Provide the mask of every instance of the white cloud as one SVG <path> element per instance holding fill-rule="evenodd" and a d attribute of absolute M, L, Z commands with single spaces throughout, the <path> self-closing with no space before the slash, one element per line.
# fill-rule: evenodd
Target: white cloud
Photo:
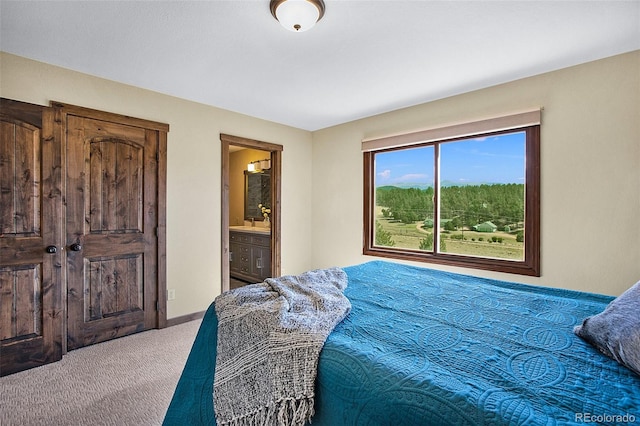
<path fill-rule="evenodd" d="M 378 177 L 379 176 L 384 179 L 388 179 L 389 178 L 391 174 L 391 170 L 388 169 L 378 173 Z"/>

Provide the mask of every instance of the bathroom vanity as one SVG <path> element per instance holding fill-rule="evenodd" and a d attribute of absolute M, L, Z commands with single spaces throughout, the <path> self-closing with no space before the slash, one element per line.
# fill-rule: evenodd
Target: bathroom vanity
<path fill-rule="evenodd" d="M 239 279 L 252 283 L 261 282 L 271 276 L 271 264 L 270 229 L 258 226 L 253 227 L 249 226 L 231 226 L 229 229 L 229 244 L 230 276 Z"/>

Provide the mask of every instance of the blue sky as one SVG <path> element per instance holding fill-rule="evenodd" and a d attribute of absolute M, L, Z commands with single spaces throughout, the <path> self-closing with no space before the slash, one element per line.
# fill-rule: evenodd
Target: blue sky
<path fill-rule="evenodd" d="M 525 132 L 518 132 L 483 138 L 471 139 L 441 144 L 440 163 L 441 174 L 440 179 L 442 183 L 453 184 L 508 183 L 524 183 L 525 167 Z M 423 147 L 380 153 L 375 155 L 376 186 L 398 185 L 433 186 L 434 147 Z"/>

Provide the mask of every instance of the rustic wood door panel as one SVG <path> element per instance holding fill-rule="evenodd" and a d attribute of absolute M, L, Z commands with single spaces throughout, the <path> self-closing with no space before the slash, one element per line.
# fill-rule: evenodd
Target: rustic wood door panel
<path fill-rule="evenodd" d="M 157 171 L 158 135 L 156 131 L 106 120 L 66 114 L 67 153 L 67 212 L 68 348 L 73 349 L 157 326 L 157 266 L 158 251 L 156 234 L 158 225 L 157 202 L 158 180 Z"/>
<path fill-rule="evenodd" d="M 0 99 L 0 124 L 0 375 L 5 375 L 58 360 L 62 355 L 63 307 L 62 300 L 61 235 L 61 150 L 52 137 L 52 112 L 49 108 L 4 99 Z"/>
<path fill-rule="evenodd" d="M 102 139 L 97 138 L 88 145 L 90 152 L 84 155 L 90 159 L 90 183 L 89 206 L 91 231 L 97 232 L 106 231 L 123 231 L 142 232 L 142 181 L 144 147 L 132 144 L 125 140 Z"/>
<path fill-rule="evenodd" d="M 0 310 L 3 314 L 0 319 L 0 340 L 6 341 L 12 339 L 37 337 L 41 336 L 42 326 L 42 308 L 40 298 L 42 291 L 41 264 L 33 265 L 7 266 L 0 268 Z"/>
<path fill-rule="evenodd" d="M 90 273 L 84 277 L 89 280 L 84 284 L 88 291 L 88 301 L 85 301 L 85 318 L 92 320 L 100 319 L 129 312 L 144 311 L 143 259 L 142 254 L 124 257 L 118 257 L 108 260 L 102 260 L 90 261 L 86 267 Z"/>

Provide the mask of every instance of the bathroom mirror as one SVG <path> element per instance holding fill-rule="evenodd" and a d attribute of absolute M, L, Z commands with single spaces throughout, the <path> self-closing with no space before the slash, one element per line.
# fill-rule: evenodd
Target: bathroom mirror
<path fill-rule="evenodd" d="M 244 171 L 245 179 L 245 193 L 244 212 L 245 220 L 264 220 L 261 210 L 257 205 L 261 204 L 271 209 L 271 193 L 270 170 L 264 170 L 259 172 L 252 172 Z"/>

